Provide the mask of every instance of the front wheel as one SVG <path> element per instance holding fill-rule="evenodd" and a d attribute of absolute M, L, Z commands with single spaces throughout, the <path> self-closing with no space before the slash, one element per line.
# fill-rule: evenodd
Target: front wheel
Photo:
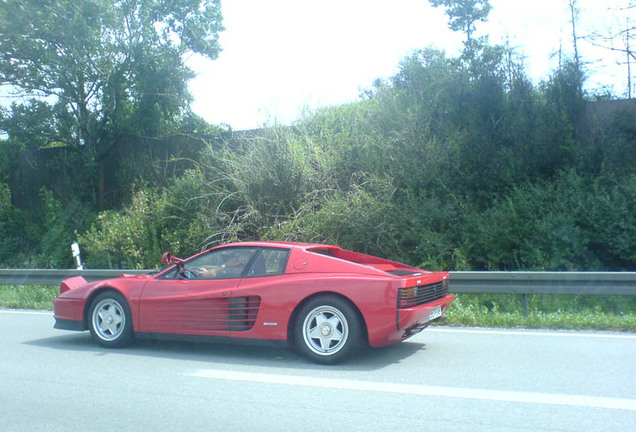
<path fill-rule="evenodd" d="M 339 363 L 349 358 L 359 350 L 362 344 L 362 335 L 361 322 L 355 309 L 346 301 L 335 296 L 322 296 L 310 300 L 299 311 L 296 318 L 294 330 L 294 340 L 296 348 L 304 355 L 314 362 L 324 364 L 334 364 Z"/>
<path fill-rule="evenodd" d="M 122 295 L 116 292 L 111 291 L 107 291 L 98 295 L 91 303 L 88 319 L 90 332 L 97 343 L 104 347 L 115 348 L 123 347 L 131 343 L 133 337 L 132 318 L 128 304 Z"/>

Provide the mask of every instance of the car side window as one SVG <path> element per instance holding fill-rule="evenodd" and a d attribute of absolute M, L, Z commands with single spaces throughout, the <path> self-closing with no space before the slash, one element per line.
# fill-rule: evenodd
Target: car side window
<path fill-rule="evenodd" d="M 207 280 L 212 279 L 220 279 L 237 278 L 242 276 L 248 265 L 259 248 L 255 247 L 234 247 L 226 248 L 216 249 L 187 261 L 184 265 L 184 271 L 179 274 L 178 270 L 172 271 L 164 276 L 166 278 Z"/>
<path fill-rule="evenodd" d="M 247 273 L 246 277 L 254 277 L 271 276 L 283 274 L 285 271 L 290 250 L 286 249 L 264 248 L 254 261 Z"/>
<path fill-rule="evenodd" d="M 196 258 L 187 263 L 187 268 L 194 272 L 198 279 L 220 279 L 241 277 L 258 248 L 246 247 L 234 248 L 216 250 Z"/>

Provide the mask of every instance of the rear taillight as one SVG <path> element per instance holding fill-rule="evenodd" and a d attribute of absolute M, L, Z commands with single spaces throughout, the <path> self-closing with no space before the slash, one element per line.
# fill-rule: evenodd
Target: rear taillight
<path fill-rule="evenodd" d="M 413 287 L 409 288 L 405 288 L 399 289 L 398 294 L 398 308 L 406 308 L 411 307 L 417 304 L 418 287 Z"/>

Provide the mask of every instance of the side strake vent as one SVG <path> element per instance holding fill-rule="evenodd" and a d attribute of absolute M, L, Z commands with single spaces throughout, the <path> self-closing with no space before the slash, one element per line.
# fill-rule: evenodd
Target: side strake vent
<path fill-rule="evenodd" d="M 158 328 L 175 328 L 187 332 L 209 332 L 248 331 L 254 327 L 260 305 L 260 296 L 246 296 L 233 298 L 215 298 L 204 300 L 191 300 L 172 302 L 156 309 L 159 317 Z"/>
<path fill-rule="evenodd" d="M 251 330 L 255 324 L 260 304 L 260 297 L 256 296 L 249 296 L 245 297 L 229 298 L 229 315 L 228 330 L 233 331 L 244 331 Z"/>
<path fill-rule="evenodd" d="M 447 293 L 447 281 L 445 280 L 438 283 L 407 288 L 398 289 L 398 308 L 409 308 L 433 302 L 442 299 Z"/>

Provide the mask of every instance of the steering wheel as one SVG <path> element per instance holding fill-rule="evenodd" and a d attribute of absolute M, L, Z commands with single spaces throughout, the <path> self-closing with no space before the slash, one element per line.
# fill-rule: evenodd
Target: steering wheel
<path fill-rule="evenodd" d="M 185 269 L 179 273 L 184 279 L 196 279 L 198 274 L 190 270 Z"/>

